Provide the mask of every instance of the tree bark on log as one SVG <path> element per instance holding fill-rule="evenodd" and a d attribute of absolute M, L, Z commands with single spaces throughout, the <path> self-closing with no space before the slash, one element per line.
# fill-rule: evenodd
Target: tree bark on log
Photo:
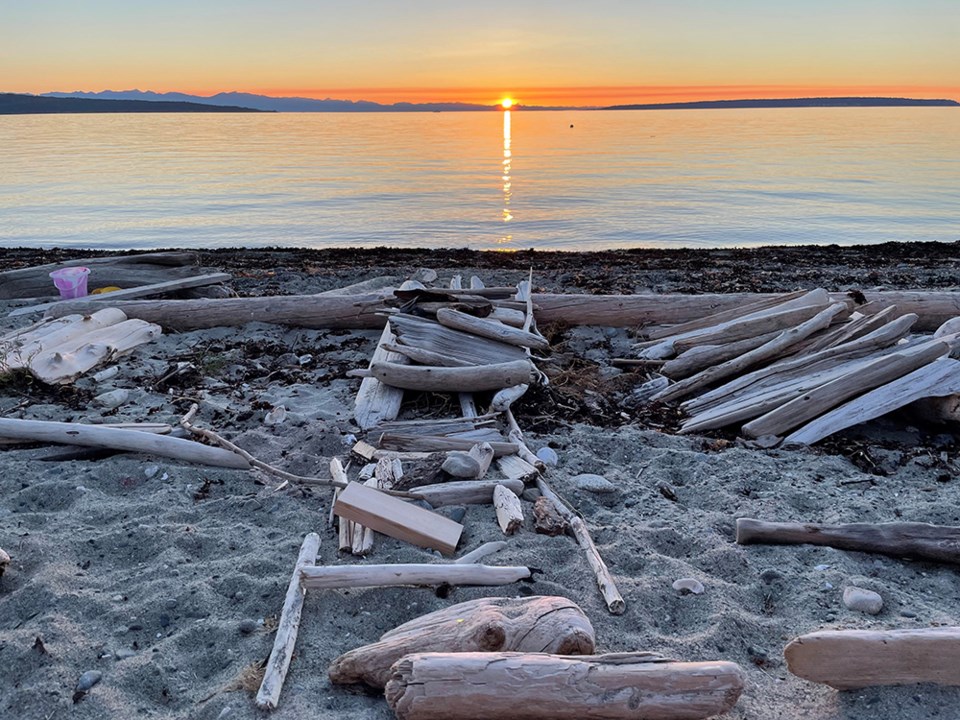
<path fill-rule="evenodd" d="M 379 641 L 350 651 L 335 659 L 327 672 L 331 681 L 338 684 L 362 683 L 381 690 L 390 678 L 392 665 L 407 654 L 429 652 L 495 652 L 502 651 L 555 653 L 562 655 L 591 655 L 595 648 L 594 629 L 583 612 L 573 601 L 561 597 L 537 596 L 525 598 L 483 598 L 454 605 L 414 619 L 384 634 Z"/>
<path fill-rule="evenodd" d="M 301 584 L 301 569 L 315 564 L 321 538 L 315 533 L 309 533 L 303 541 L 286 594 L 273 646 L 262 682 L 256 697 L 256 705 L 262 709 L 276 709 L 284 681 L 295 647 L 303 605 L 305 591 Z"/>
<path fill-rule="evenodd" d="M 960 685 L 960 627 L 939 627 L 918 629 L 881 631 L 855 630 L 820 631 L 798 637 L 786 646 L 784 653 L 789 671 L 806 680 L 826 684 L 839 690 L 848 690 L 868 687 L 925 683 L 954 686 Z"/>
<path fill-rule="evenodd" d="M 422 653 L 405 656 L 395 664 L 385 690 L 387 702 L 401 720 L 580 720 L 587 718 L 610 720 L 694 720 L 718 715 L 732 708 L 744 688 L 744 674 L 738 665 L 728 662 L 671 663 L 642 652 L 583 657 L 503 652 L 499 653 Z"/>
<path fill-rule="evenodd" d="M 940 526 L 923 523 L 859 523 L 832 525 L 809 523 L 793 523 L 765 522 L 748 518 L 739 518 L 736 522 L 736 543 L 741 544 L 763 543 L 770 544 L 809 544 L 826 546 L 840 549 L 884 554 L 895 557 L 910 557 L 956 564 L 960 564 L 960 527 Z"/>
<path fill-rule="evenodd" d="M 305 567 L 302 572 L 303 587 L 310 588 L 397 587 L 402 586 L 471 585 L 492 586 L 506 585 L 531 577 L 530 568 L 516 566 L 490 566 L 471 564 L 390 564 L 382 565 L 327 566 Z"/>

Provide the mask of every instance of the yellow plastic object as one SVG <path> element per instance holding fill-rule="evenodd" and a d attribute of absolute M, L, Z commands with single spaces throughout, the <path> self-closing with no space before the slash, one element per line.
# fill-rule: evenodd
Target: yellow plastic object
<path fill-rule="evenodd" d="M 107 286 L 105 287 L 97 288 L 90 292 L 91 295 L 102 294 L 108 293 L 116 291 L 123 289 L 116 286 Z"/>

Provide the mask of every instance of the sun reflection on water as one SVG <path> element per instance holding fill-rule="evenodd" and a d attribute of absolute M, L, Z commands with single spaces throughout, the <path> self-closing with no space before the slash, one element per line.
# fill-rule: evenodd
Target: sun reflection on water
<path fill-rule="evenodd" d="M 503 116 L 503 148 L 502 171 L 502 184 L 503 202 L 502 219 L 505 224 L 514 219 L 511 211 L 512 189 L 511 175 L 512 153 L 511 122 L 511 113 L 505 100 Z M 502 246 L 513 242 L 512 233 L 505 232 L 496 243 Z M 501 246 L 501 250 L 509 249 Z"/>

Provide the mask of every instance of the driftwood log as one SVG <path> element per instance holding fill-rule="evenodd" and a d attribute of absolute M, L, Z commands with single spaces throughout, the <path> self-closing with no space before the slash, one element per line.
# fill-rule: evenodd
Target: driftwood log
<path fill-rule="evenodd" d="M 875 686 L 926 683 L 955 686 L 960 684 L 960 627 L 940 627 L 918 629 L 881 631 L 855 630 L 821 631 L 798 637 L 786 646 L 784 653 L 789 671 L 804 679 L 825 684 L 840 690 L 847 690 Z"/>
<path fill-rule="evenodd" d="M 128 316 L 155 322 L 167 328 L 182 330 L 241 325 L 255 321 L 316 328 L 367 328 L 384 326 L 385 292 L 347 296 L 315 295 L 265 297 L 207 300 L 125 301 L 117 304 Z M 666 325 L 684 323 L 770 297 L 780 302 L 782 296 L 745 293 L 691 295 L 600 295 L 534 294 L 532 300 L 536 307 L 536 321 L 541 324 L 557 321 L 572 325 L 593 325 L 619 327 Z M 902 313 L 916 313 L 920 318 L 918 330 L 934 330 L 946 321 L 960 315 L 960 292 L 944 291 L 879 291 L 864 293 L 866 299 L 878 309 L 896 304 Z M 831 300 L 847 301 L 847 293 L 831 293 Z M 90 312 L 94 303 L 89 306 L 77 306 L 77 312 Z"/>
<path fill-rule="evenodd" d="M 496 390 L 515 385 L 532 382 L 535 377 L 535 368 L 529 360 L 516 361 L 468 367 L 440 367 L 403 365 L 391 362 L 372 362 L 369 369 L 371 376 L 390 386 L 407 390 L 438 392 L 478 392 Z"/>
<path fill-rule="evenodd" d="M 515 653 L 470 653 L 424 653 L 408 655 L 394 664 L 385 692 L 387 702 L 401 720 L 581 720 L 585 718 L 616 720 L 690 720 L 715 716 L 732 708 L 743 690 L 744 674 L 738 665 L 728 662 L 673 663 L 645 652 L 595 656 L 568 656 Z"/>
<path fill-rule="evenodd" d="M 414 619 L 384 634 L 379 641 L 347 652 L 334 661 L 328 671 L 331 681 L 340 684 L 363 684 L 382 689 L 389 679 L 391 666 L 405 655 L 426 652 L 490 652 L 505 651 L 554 653 L 564 655 L 591 655 L 595 648 L 594 630 L 584 613 L 573 601 L 560 597 L 536 596 L 525 598 L 484 598 L 454 605 Z"/>
<path fill-rule="evenodd" d="M 512 535 L 523 527 L 523 511 L 519 496 L 499 484 L 493 491 L 493 502 L 499 526 L 505 535 Z"/>
<path fill-rule="evenodd" d="M 304 567 L 311 566 L 315 563 L 321 540 L 316 533 L 309 533 L 303 540 L 286 594 L 273 646 L 261 685 L 256 697 L 256 705 L 263 709 L 276 709 L 285 677 L 295 648 L 305 593 L 300 581 L 300 572 Z"/>
<path fill-rule="evenodd" d="M 769 544 L 813 544 L 848 550 L 877 553 L 898 557 L 911 557 L 960 564 L 960 527 L 940 526 L 923 523 L 857 523 L 836 525 L 766 522 L 748 518 L 739 518 L 736 522 L 736 542 L 740 544 L 764 543 Z"/>
<path fill-rule="evenodd" d="M 474 564 L 390 564 L 382 565 L 326 566 L 305 567 L 302 572 L 303 587 L 313 588 L 390 587 L 408 586 L 471 585 L 494 586 L 508 584 L 531 577 L 531 571 L 528 567 L 514 566 L 497 567 Z"/>
<path fill-rule="evenodd" d="M 472 481 L 455 481 L 414 487 L 407 491 L 410 496 L 424 500 L 435 508 L 452 505 L 473 504 L 492 504 L 494 492 L 497 487 L 504 487 L 514 495 L 518 495 L 523 492 L 524 484 L 521 479 L 488 479 Z"/>

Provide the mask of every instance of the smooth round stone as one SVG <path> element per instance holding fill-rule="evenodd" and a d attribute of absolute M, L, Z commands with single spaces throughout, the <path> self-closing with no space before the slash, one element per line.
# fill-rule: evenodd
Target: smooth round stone
<path fill-rule="evenodd" d="M 611 493 L 616 491 L 616 486 L 604 477 L 596 474 L 582 474 L 576 476 L 572 479 L 578 489 L 600 494 L 607 493 Z"/>
<path fill-rule="evenodd" d="M 129 391 L 125 389 L 117 389 L 97 395 L 94 399 L 95 403 L 105 408 L 110 409 L 116 408 L 126 403 L 129 398 Z"/>
<path fill-rule="evenodd" d="M 848 609 L 874 615 L 878 614 L 882 609 L 883 605 L 883 601 L 880 595 L 873 591 L 853 586 L 849 586 L 844 589 L 843 598 L 844 604 Z"/>
<path fill-rule="evenodd" d="M 91 670 L 83 673 L 79 679 L 76 688 L 76 692 L 87 692 L 94 686 L 101 681 L 102 677 L 101 671 Z"/>
<path fill-rule="evenodd" d="M 783 578 L 783 574 L 772 568 L 764 569 L 760 574 L 760 578 L 765 584 L 770 584 Z"/>
<path fill-rule="evenodd" d="M 558 454 L 551 448 L 546 446 L 537 450 L 536 455 L 546 466 L 555 467 L 558 465 L 559 459 Z"/>
<path fill-rule="evenodd" d="M 238 627 L 239 631 L 243 634 L 248 635 L 253 633 L 258 629 L 258 625 L 256 621 L 247 619 L 241 622 Z"/>
<path fill-rule="evenodd" d="M 137 653 L 133 649 L 127 648 L 123 648 L 115 651 L 114 656 L 118 661 L 135 657 Z"/>
<path fill-rule="evenodd" d="M 479 475 L 480 467 L 476 459 L 470 456 L 467 452 L 457 451 L 453 451 L 448 454 L 441 467 L 442 470 L 454 477 L 463 478 L 475 478 Z"/>
<path fill-rule="evenodd" d="M 689 594 L 698 595 L 704 593 L 704 585 L 694 578 L 682 578 L 673 582 L 672 588 L 684 595 Z"/>

